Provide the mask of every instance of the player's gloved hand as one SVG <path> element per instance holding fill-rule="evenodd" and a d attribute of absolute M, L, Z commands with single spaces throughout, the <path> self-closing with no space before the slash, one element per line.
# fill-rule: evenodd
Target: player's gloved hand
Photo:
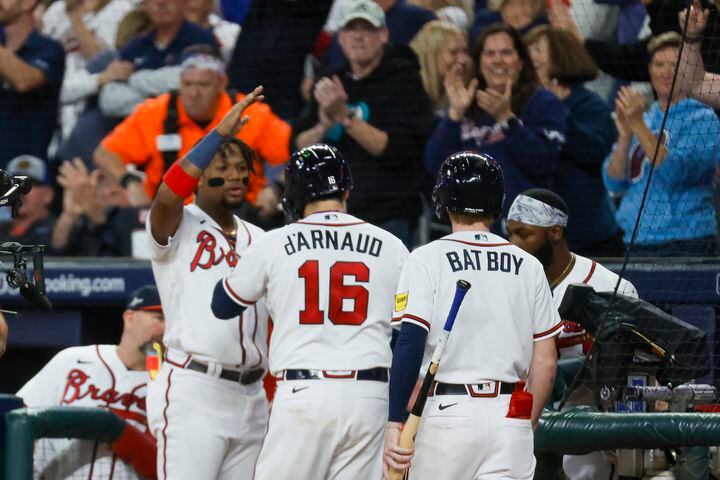
<path fill-rule="evenodd" d="M 398 446 L 402 424 L 395 422 L 388 422 L 385 431 L 385 441 L 383 455 L 383 476 L 384 480 L 391 480 L 389 473 L 390 467 L 402 471 L 406 470 L 410 467 L 410 463 L 414 455 L 414 449 L 405 449 Z"/>

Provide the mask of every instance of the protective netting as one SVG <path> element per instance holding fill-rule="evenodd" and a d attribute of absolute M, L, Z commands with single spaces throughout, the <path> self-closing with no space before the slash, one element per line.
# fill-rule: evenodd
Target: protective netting
<path fill-rule="evenodd" d="M 44 438 L 36 441 L 33 463 L 33 478 L 39 480 L 84 479 L 111 480 L 140 480 L 141 478 L 134 469 L 111 452 L 107 444 L 91 440 L 69 439 L 52 439 Z"/>

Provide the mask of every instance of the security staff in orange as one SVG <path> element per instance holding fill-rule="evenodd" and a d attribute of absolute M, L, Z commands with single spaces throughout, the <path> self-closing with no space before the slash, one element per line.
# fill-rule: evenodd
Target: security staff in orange
<path fill-rule="evenodd" d="M 161 183 L 163 174 L 179 158 L 183 157 L 195 144 L 215 127 L 234 104 L 244 98 L 245 94 L 237 94 L 235 100 L 226 92 L 227 82 L 224 63 L 215 52 L 198 49 L 182 62 L 180 68 L 181 76 L 179 93 L 170 92 L 144 102 L 106 137 L 94 153 L 94 162 L 105 174 L 114 179 L 127 189 L 131 203 L 135 206 L 149 205 Z M 247 199 L 254 203 L 266 183 L 262 161 L 274 166 L 284 164 L 290 156 L 289 146 L 291 127 L 273 113 L 268 104 L 256 103 L 247 108 L 247 113 L 254 121 L 241 130 L 238 137 L 255 150 L 258 155 L 253 166 L 254 174 L 250 176 Z M 128 170 L 128 165 L 135 165 L 144 175 Z"/>

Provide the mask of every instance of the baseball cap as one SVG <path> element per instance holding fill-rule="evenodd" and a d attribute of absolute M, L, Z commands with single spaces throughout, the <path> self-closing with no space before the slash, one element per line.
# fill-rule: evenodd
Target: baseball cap
<path fill-rule="evenodd" d="M 381 7 L 374 0 L 346 0 L 343 2 L 339 22 L 339 28 L 342 29 L 353 20 L 360 19 L 367 21 L 376 28 L 380 28 L 385 26 L 385 15 Z"/>
<path fill-rule="evenodd" d="M 146 285 L 133 292 L 128 301 L 126 308 L 127 310 L 156 311 L 161 311 L 162 309 L 161 303 L 158 290 L 154 285 Z"/>
<path fill-rule="evenodd" d="M 31 155 L 21 155 L 11 160 L 8 164 L 6 170 L 9 173 L 16 176 L 25 176 L 30 177 L 35 183 L 46 183 L 46 176 L 47 170 L 46 163 L 39 158 Z"/>

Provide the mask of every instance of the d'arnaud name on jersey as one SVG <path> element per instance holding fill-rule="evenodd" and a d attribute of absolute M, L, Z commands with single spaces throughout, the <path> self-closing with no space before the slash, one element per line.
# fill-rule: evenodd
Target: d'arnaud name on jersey
<path fill-rule="evenodd" d="M 366 234 L 349 232 L 339 232 L 336 230 L 326 230 L 314 229 L 304 233 L 302 232 L 293 233 L 287 236 L 287 242 L 284 246 L 285 252 L 289 255 L 306 250 L 322 249 L 331 250 L 344 250 L 379 257 L 382 247 L 382 241 Z"/>
<path fill-rule="evenodd" d="M 518 275 L 519 271 L 524 259 L 507 252 L 501 252 L 470 249 L 463 249 L 461 253 L 454 251 L 447 252 L 446 257 L 453 272 L 464 270 L 472 270 L 498 271 Z"/>

